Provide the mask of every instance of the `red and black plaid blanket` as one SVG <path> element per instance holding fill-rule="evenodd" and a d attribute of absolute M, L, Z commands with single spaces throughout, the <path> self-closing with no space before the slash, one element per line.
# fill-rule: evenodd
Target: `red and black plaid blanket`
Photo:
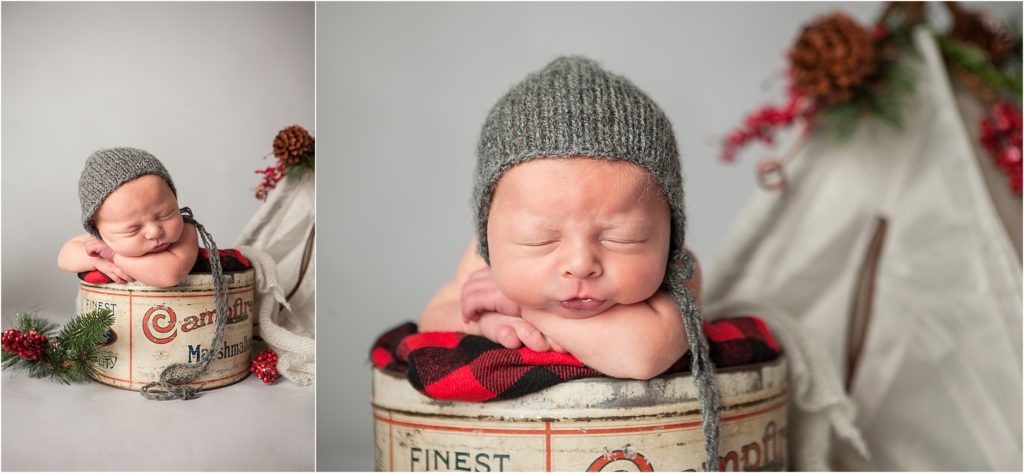
<path fill-rule="evenodd" d="M 251 268 L 251 264 L 248 259 L 237 250 L 233 249 L 220 249 L 218 252 L 223 270 L 224 272 L 241 271 Z M 211 272 L 208 249 L 203 248 L 199 248 L 196 261 L 189 274 Z M 106 275 L 98 270 L 86 271 L 78 274 L 79 278 L 86 282 L 94 284 L 105 284 L 113 281 Z"/>
<path fill-rule="evenodd" d="M 412 385 L 426 396 L 441 400 L 478 402 L 510 399 L 538 391 L 562 382 L 589 377 L 600 377 L 604 374 L 584 365 L 571 354 L 552 352 L 535 352 L 527 348 L 508 349 L 483 337 L 454 332 L 434 332 L 418 333 L 416 324 L 409 322 L 389 330 L 378 339 L 371 350 L 371 360 L 377 368 L 406 374 Z M 775 360 L 781 353 L 781 349 L 761 320 L 755 317 L 736 317 L 702 324 L 710 346 L 710 356 L 718 369 Z M 665 374 L 689 371 L 692 355 L 688 350 Z"/>

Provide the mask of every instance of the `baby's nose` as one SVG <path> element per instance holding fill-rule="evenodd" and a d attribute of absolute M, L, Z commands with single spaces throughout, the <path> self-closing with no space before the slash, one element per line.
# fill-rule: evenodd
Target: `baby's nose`
<path fill-rule="evenodd" d="M 598 257 L 587 245 L 583 244 L 573 245 L 563 262 L 561 272 L 563 277 L 583 279 L 597 277 L 601 275 L 603 270 Z"/>
<path fill-rule="evenodd" d="M 151 225 L 146 227 L 146 237 L 149 239 L 155 239 L 163 236 L 163 229 L 158 225 Z"/>

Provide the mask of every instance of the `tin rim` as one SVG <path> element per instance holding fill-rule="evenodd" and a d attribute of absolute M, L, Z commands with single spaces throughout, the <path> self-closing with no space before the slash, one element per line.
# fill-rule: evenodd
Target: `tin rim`
<path fill-rule="evenodd" d="M 373 368 L 372 376 L 371 406 L 376 409 L 406 414 L 511 421 L 549 421 L 553 420 L 692 415 L 701 411 L 691 373 L 681 373 L 646 381 L 609 378 L 585 378 L 555 385 L 544 390 L 514 399 L 481 403 L 473 402 L 443 401 L 432 399 L 415 390 L 405 377 Z M 728 408 L 763 402 L 780 402 L 789 396 L 788 362 L 783 355 L 774 361 L 724 369 L 716 373 L 722 407 Z M 597 397 L 598 401 L 587 401 L 580 398 Z M 579 401 L 573 404 L 566 399 Z"/>
<path fill-rule="evenodd" d="M 178 285 L 159 288 L 138 282 L 124 283 L 111 282 L 99 284 L 88 282 L 80 279 L 79 282 L 82 287 L 102 288 L 110 290 L 141 292 L 181 292 L 201 290 L 213 290 L 214 287 L 212 273 L 208 272 L 197 272 L 186 275 Z M 224 276 L 228 283 L 228 289 L 235 289 L 251 285 L 255 286 L 256 280 L 254 267 L 245 270 L 224 272 Z"/>

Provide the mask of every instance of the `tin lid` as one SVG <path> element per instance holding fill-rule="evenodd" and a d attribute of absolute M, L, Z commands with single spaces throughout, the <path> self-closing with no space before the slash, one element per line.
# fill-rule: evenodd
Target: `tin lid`
<path fill-rule="evenodd" d="M 373 369 L 373 383 L 372 404 L 378 408 L 401 412 L 458 417 L 487 418 L 498 418 L 506 420 L 534 420 L 614 418 L 700 413 L 700 405 L 692 375 L 683 373 L 643 381 L 611 378 L 587 378 L 559 384 L 538 392 L 510 400 L 482 403 L 441 401 L 428 398 L 414 389 L 404 376 Z M 717 386 L 723 408 L 781 398 L 788 394 L 788 367 L 784 355 L 772 362 L 727 369 L 716 373 Z"/>

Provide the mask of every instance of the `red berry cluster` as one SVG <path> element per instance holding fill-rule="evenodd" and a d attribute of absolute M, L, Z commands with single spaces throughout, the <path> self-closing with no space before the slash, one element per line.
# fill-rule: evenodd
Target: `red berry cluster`
<path fill-rule="evenodd" d="M 726 162 L 733 162 L 737 153 L 744 147 L 754 141 L 760 141 L 768 145 L 774 144 L 775 134 L 779 129 L 791 126 L 798 117 L 808 118 L 813 112 L 813 107 L 808 106 L 800 93 L 790 86 L 788 102 L 782 107 L 764 106 L 746 117 L 741 127 L 731 132 L 725 139 L 721 159 Z"/>
<path fill-rule="evenodd" d="M 1022 190 L 1022 119 L 1021 112 L 1010 102 L 999 102 L 992 107 L 991 116 L 982 119 L 980 123 L 980 139 L 982 146 L 995 157 L 997 165 L 1008 177 L 1011 186 L 1015 193 L 1021 194 Z"/>
<path fill-rule="evenodd" d="M 279 161 L 274 165 L 261 170 L 256 170 L 255 173 L 264 175 L 263 180 L 256 188 L 255 197 L 262 201 L 266 201 L 269 192 L 274 189 L 277 185 L 285 176 L 288 165 L 283 161 Z"/>
<path fill-rule="evenodd" d="M 255 373 L 257 377 L 267 384 L 272 384 L 278 378 L 279 374 L 276 367 L 278 360 L 278 355 L 271 349 L 265 349 L 255 358 L 250 367 L 250 372 Z"/>
<path fill-rule="evenodd" d="M 0 337 L 0 342 L 4 351 L 16 353 L 20 358 L 30 361 L 35 361 L 40 359 L 46 350 L 47 344 L 47 338 L 43 335 L 33 330 L 23 333 L 16 329 L 9 329 L 4 331 Z"/>

